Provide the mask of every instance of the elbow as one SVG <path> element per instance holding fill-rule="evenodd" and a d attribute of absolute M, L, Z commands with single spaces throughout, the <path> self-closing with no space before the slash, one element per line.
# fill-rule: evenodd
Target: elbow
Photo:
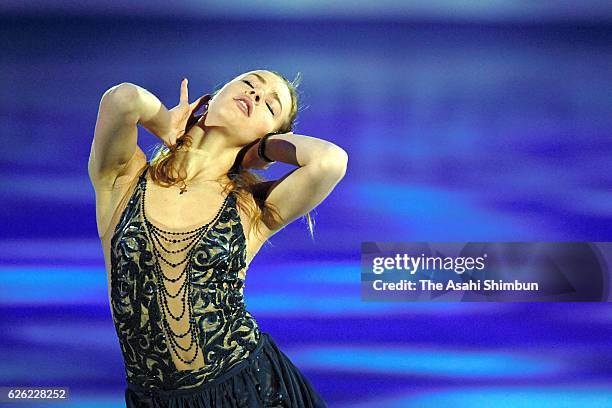
<path fill-rule="evenodd" d="M 322 156 L 322 158 L 318 161 L 318 165 L 321 170 L 322 171 L 329 175 L 331 174 L 335 175 L 338 179 L 342 179 L 346 173 L 348 162 L 348 156 L 347 152 L 343 149 L 337 146 L 331 149 L 328 153 Z"/>
<path fill-rule="evenodd" d="M 117 109 L 127 112 L 132 112 L 135 108 L 139 95 L 137 87 L 133 83 L 124 82 L 109 88 L 102 97 L 102 102 L 112 104 Z"/>

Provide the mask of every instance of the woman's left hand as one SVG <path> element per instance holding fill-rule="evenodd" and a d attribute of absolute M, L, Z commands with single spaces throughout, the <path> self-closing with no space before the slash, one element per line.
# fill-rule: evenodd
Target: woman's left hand
<path fill-rule="evenodd" d="M 273 163 L 266 162 L 259 157 L 258 153 L 259 143 L 262 140 L 259 138 L 245 146 L 246 152 L 242 160 L 241 165 L 243 168 L 262 169 L 266 169 L 270 167 Z"/>

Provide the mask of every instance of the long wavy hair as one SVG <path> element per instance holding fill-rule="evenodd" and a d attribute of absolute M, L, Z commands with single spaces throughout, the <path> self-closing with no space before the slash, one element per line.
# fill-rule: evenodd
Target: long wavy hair
<path fill-rule="evenodd" d="M 250 219 L 250 229 L 257 225 L 256 233 L 261 234 L 258 221 L 262 221 L 267 226 L 284 224 L 276 206 L 265 201 L 265 189 L 256 189 L 257 185 L 268 180 L 261 175 L 241 166 L 243 157 L 250 148 L 260 140 L 258 139 L 243 147 L 237 155 L 235 162 L 226 175 L 222 175 L 218 180 L 223 186 L 225 195 L 233 190 L 237 195 L 237 204 Z M 185 185 L 186 173 L 177 170 L 175 160 L 177 151 L 189 148 L 192 143 L 192 137 L 186 133 L 206 114 L 196 115 L 193 112 L 187 122 L 185 132 L 177 139 L 177 143 L 170 147 L 162 143 L 155 145 L 150 163 L 150 176 L 157 184 L 168 187 L 179 183 Z M 270 134 L 280 134 L 293 131 L 299 107 L 299 96 L 297 88 L 302 80 L 299 72 L 294 80 L 290 81 L 279 72 L 268 70 L 284 80 L 291 94 L 291 109 L 287 119 L 278 129 Z M 309 211 L 305 216 L 311 237 L 314 241 L 314 222 Z M 206 95 L 204 99 L 209 100 L 219 92 L 222 87 L 218 87 L 212 94 Z"/>

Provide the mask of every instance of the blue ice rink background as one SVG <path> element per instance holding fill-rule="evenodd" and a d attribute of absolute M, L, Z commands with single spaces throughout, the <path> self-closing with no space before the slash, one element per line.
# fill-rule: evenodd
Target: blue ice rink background
<path fill-rule="evenodd" d="M 0 386 L 70 386 L 71 397 L 62 407 L 123 407 L 124 374 L 119 345 L 110 315 L 103 256 L 96 229 L 94 193 L 87 176 L 87 161 L 101 95 L 112 85 L 131 81 L 155 93 L 168 108 L 177 104 L 181 77 L 188 76 L 191 101 L 243 72 L 255 69 L 276 69 L 291 79 L 300 71 L 302 104 L 295 132 L 330 140 L 349 152 L 349 167 L 343 181 L 314 212 L 316 241 L 311 241 L 303 218 L 276 234 L 250 265 L 245 294 L 248 309 L 333 407 L 612 407 L 612 306 L 602 303 L 525 304 L 501 303 L 362 303 L 359 291 L 360 241 L 611 241 L 612 231 L 612 7 L 602 2 L 492 2 L 381 2 L 376 11 L 363 2 L 337 2 L 330 8 L 307 2 L 252 4 L 230 1 L 204 7 L 198 2 L 112 4 L 107 2 L 66 3 L 9 1 L 0 6 L 2 57 L 0 61 L 0 170 L 2 205 L 0 223 Z M 158 140 L 141 128 L 138 142 L 147 152 Z M 263 175 L 277 179 L 293 167 L 278 163 Z"/>

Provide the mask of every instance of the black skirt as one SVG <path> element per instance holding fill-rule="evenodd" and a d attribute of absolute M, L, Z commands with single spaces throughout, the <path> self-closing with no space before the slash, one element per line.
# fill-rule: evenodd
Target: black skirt
<path fill-rule="evenodd" d="M 174 390 L 148 390 L 128 382 L 125 392 L 126 408 L 160 408 L 164 407 L 181 408 L 252 408 L 266 407 L 317 408 L 328 407 L 321 397 L 285 354 L 277 346 L 269 334 L 262 331 L 258 346 L 248 357 L 217 378 L 194 388 Z"/>

